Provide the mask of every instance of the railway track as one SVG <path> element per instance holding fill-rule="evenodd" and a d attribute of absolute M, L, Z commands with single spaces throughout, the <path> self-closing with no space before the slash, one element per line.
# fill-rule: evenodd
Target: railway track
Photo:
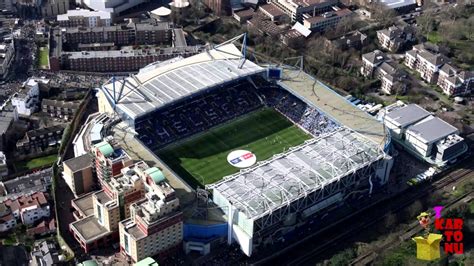
<path fill-rule="evenodd" d="M 474 174 L 472 169 L 473 163 L 466 163 L 464 168 L 445 173 L 444 177 L 431 183 L 424 184 L 419 186 L 417 191 L 402 191 L 397 194 L 381 200 L 364 210 L 342 221 L 319 232 L 316 232 L 297 243 L 289 246 L 271 258 L 267 258 L 253 264 L 258 265 L 266 263 L 293 265 L 301 265 L 308 261 L 312 258 L 326 251 L 330 251 L 345 239 L 354 235 L 354 233 L 370 227 L 385 218 L 387 212 L 398 212 L 406 208 L 416 200 L 423 197 L 432 192 L 449 187 L 459 182 L 470 178 L 474 178 Z M 289 260 L 283 256 L 291 251 L 291 257 L 297 259 Z M 367 254 L 365 258 L 374 258 L 374 254 Z M 339 228 L 345 228 L 342 232 Z M 356 217 L 358 219 L 350 219 Z M 324 241 L 319 240 L 324 239 Z"/>

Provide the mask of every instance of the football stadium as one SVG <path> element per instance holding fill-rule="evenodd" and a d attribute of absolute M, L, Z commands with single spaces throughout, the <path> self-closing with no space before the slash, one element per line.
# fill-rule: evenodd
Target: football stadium
<path fill-rule="evenodd" d="M 113 114 L 120 119 L 139 142 L 154 154 L 172 172 L 194 188 L 206 188 L 212 195 L 213 202 L 226 221 L 224 233 L 229 244 L 237 242 L 245 254 L 250 256 L 255 249 L 270 238 L 275 238 L 277 233 L 283 235 L 291 228 L 309 221 L 328 208 L 343 203 L 347 196 L 355 191 L 367 196 L 387 182 L 392 163 L 391 157 L 385 153 L 388 138 L 382 125 L 363 111 L 359 110 L 333 91 L 300 69 L 287 66 L 259 65 L 245 58 L 245 47 L 239 49 L 230 41 L 202 53 L 186 58 L 177 58 L 151 65 L 137 74 L 121 80 L 112 79 L 98 90 L 99 111 Z"/>

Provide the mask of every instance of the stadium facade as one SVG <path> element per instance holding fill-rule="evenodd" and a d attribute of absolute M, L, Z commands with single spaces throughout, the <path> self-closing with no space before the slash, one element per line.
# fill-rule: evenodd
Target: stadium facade
<path fill-rule="evenodd" d="M 367 196 L 387 183 L 393 159 L 385 153 L 389 140 L 381 123 L 355 107 L 331 90 L 299 69 L 288 69 L 258 65 L 244 58 L 243 53 L 231 42 L 191 57 L 174 59 L 156 64 L 136 75 L 120 80 L 112 80 L 100 88 L 98 93 L 99 111 L 119 116 L 142 144 L 152 151 L 241 116 L 262 107 L 274 108 L 310 135 L 310 139 L 299 145 L 224 178 L 205 187 L 212 192 L 212 200 L 222 211 L 227 222 L 227 240 L 229 244 L 237 242 L 246 255 L 251 256 L 253 251 L 270 239 L 277 237 L 323 213 L 329 208 L 340 205 L 355 192 Z"/>

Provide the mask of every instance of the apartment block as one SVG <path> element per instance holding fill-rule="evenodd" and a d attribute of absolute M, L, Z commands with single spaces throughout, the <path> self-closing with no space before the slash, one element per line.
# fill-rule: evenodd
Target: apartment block
<path fill-rule="evenodd" d="M 133 162 L 130 156 L 120 147 L 113 147 L 108 141 L 104 141 L 96 144 L 92 147 L 92 153 L 95 160 L 95 167 L 98 180 L 101 186 L 103 186 L 112 178 L 120 175 L 122 168 L 132 165 Z"/>
<path fill-rule="evenodd" d="M 136 71 L 147 65 L 157 61 L 164 61 L 178 56 L 187 57 L 194 55 L 202 51 L 203 47 L 199 46 L 185 46 L 183 47 L 153 48 L 145 49 L 133 49 L 133 47 L 127 47 L 121 50 L 99 51 L 67 52 L 62 54 L 62 68 L 65 69 L 78 71 L 97 72 L 123 72 Z"/>
<path fill-rule="evenodd" d="M 446 95 L 450 96 L 463 95 L 470 94 L 474 86 L 474 71 L 462 71 L 456 68 L 449 64 L 444 64 L 440 69 L 437 84 L 443 91 Z"/>
<path fill-rule="evenodd" d="M 145 173 L 149 168 L 147 164 L 142 161 L 134 164 L 128 167 L 122 167 L 119 174 L 108 179 L 104 179 L 101 185 L 102 190 L 84 195 L 77 199 L 73 200 L 71 204 L 75 210 L 74 215 L 77 221 L 70 224 L 70 230 L 86 252 L 106 245 L 118 240 L 118 225 L 120 221 L 131 217 L 130 208 L 131 205 L 143 199 L 146 191 L 145 183 L 147 174 Z"/>
<path fill-rule="evenodd" d="M 71 119 L 79 108 L 81 102 L 66 101 L 46 99 L 42 99 L 41 106 L 42 112 L 49 114 L 52 117 L 56 117 L 61 118 L 67 120 Z"/>
<path fill-rule="evenodd" d="M 377 31 L 377 38 L 379 43 L 381 47 L 391 52 L 397 52 L 406 45 L 411 42 L 415 41 L 415 30 L 410 26 L 402 26 L 404 27 L 396 26 L 391 26 L 391 27 Z"/>
<path fill-rule="evenodd" d="M 341 9 L 334 7 L 335 10 L 326 12 L 321 15 L 309 17 L 304 19 L 303 24 L 305 27 L 313 31 L 324 31 L 329 28 L 335 27 L 340 22 L 342 18 L 347 17 L 353 15 L 353 12 L 346 8 Z"/>
<path fill-rule="evenodd" d="M 373 52 L 367 53 L 362 55 L 362 61 L 361 74 L 366 77 L 372 78 L 376 78 L 381 81 L 381 91 L 387 94 L 391 94 L 394 93 L 396 88 L 403 90 L 407 89 L 406 88 L 406 84 L 402 80 L 407 77 L 407 74 L 403 71 L 397 68 L 389 59 L 385 54 L 378 50 L 374 50 Z"/>
<path fill-rule="evenodd" d="M 89 28 L 105 26 L 110 26 L 112 22 L 112 13 L 105 11 L 93 11 L 85 9 L 77 9 L 73 10 L 68 10 L 66 14 L 62 14 L 57 16 L 57 20 L 60 27 L 89 27 Z"/>
<path fill-rule="evenodd" d="M 439 52 L 437 46 L 428 43 L 424 43 L 419 45 L 414 46 L 412 50 L 406 52 L 405 59 L 405 65 L 419 73 L 422 79 L 429 83 L 438 85 L 446 95 L 451 96 L 469 94 L 474 86 L 474 71 L 466 71 L 460 70 L 453 66 L 448 58 Z"/>
<path fill-rule="evenodd" d="M 145 199 L 132 205 L 131 208 L 132 218 L 120 222 L 119 228 L 120 236 L 120 248 L 122 253 L 130 258 L 134 263 L 148 257 L 159 255 L 164 256 L 168 253 L 180 247 L 182 243 L 183 235 L 183 215 L 179 207 L 179 201 L 176 197 L 174 191 L 162 176 L 162 172 L 155 168 L 149 172 L 148 185 L 152 188 L 146 195 Z"/>
<path fill-rule="evenodd" d="M 68 160 L 63 162 L 63 177 L 66 183 L 69 187 L 76 197 L 81 195 L 85 193 L 91 192 L 94 187 L 95 183 L 93 172 L 93 157 L 88 153 Z"/>
<path fill-rule="evenodd" d="M 450 62 L 449 58 L 441 54 L 435 50 L 424 44 L 415 45 L 412 50 L 406 52 L 405 57 L 405 65 L 410 68 L 418 72 L 423 80 L 429 83 L 434 84 L 437 82 L 440 68 L 446 63 Z"/>
<path fill-rule="evenodd" d="M 14 46 L 13 42 L 9 43 L 0 43 L 0 79 L 4 79 L 7 75 L 15 54 Z"/>
<path fill-rule="evenodd" d="M 58 124 L 58 125 L 37 129 L 28 131 L 23 138 L 16 143 L 16 152 L 23 154 L 33 154 L 42 152 L 46 151 L 50 148 L 58 147 L 61 142 L 63 133 L 66 127 L 66 124 Z"/>
<path fill-rule="evenodd" d="M 16 107 L 18 114 L 28 116 L 37 111 L 39 106 L 39 82 L 33 78 L 29 78 L 24 84 L 22 89 L 18 92 L 12 97 L 12 105 Z"/>
<path fill-rule="evenodd" d="M 69 45 L 97 43 L 113 43 L 118 46 L 127 45 L 152 45 L 170 43 L 172 38 L 172 30 L 168 22 L 157 22 L 152 24 L 140 23 L 136 24 L 134 23 L 127 25 L 100 26 L 91 28 L 77 27 L 73 27 L 62 29 L 62 34 L 65 43 Z"/>

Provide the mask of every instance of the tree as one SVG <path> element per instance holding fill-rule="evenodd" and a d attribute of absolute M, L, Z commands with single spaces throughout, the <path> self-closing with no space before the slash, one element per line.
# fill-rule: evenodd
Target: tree
<path fill-rule="evenodd" d="M 380 3 L 376 3 L 372 4 L 372 18 L 376 20 L 382 27 L 387 27 L 393 25 L 396 21 L 396 19 L 397 13 L 392 9 L 387 8 L 386 6 Z"/>

